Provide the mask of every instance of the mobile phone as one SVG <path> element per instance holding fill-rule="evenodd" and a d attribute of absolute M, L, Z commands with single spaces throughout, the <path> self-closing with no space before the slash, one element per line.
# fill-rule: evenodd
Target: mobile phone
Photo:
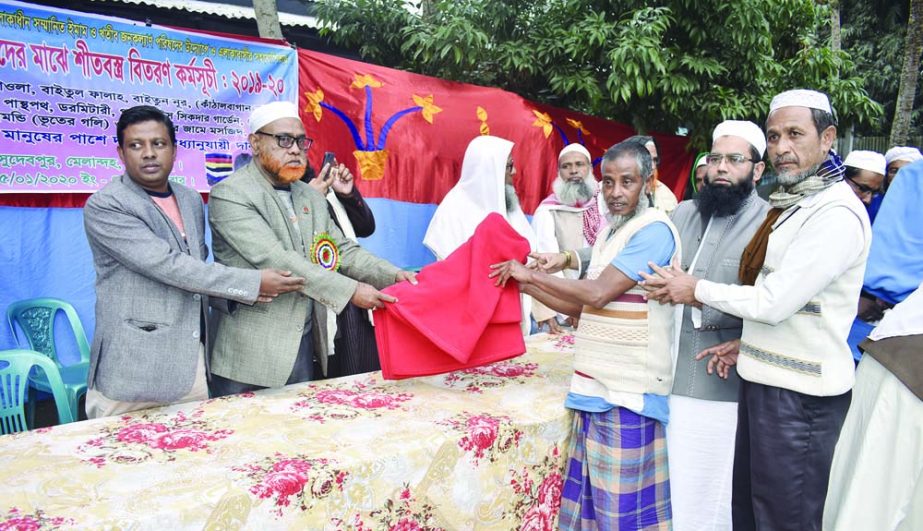
<path fill-rule="evenodd" d="M 336 164 L 335 153 L 331 151 L 327 151 L 324 155 L 323 161 L 320 169 L 329 164 L 331 167 Z"/>

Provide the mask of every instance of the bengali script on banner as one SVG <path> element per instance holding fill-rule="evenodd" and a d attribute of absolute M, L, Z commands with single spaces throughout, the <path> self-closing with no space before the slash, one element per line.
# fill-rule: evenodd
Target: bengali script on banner
<path fill-rule="evenodd" d="M 0 0 L 0 193 L 44 193 L 93 192 L 124 171 L 117 155 L 116 123 L 122 110 L 137 105 L 152 105 L 169 114 L 175 124 L 178 148 L 171 180 L 204 192 L 215 182 L 228 175 L 238 154 L 248 152 L 246 120 L 252 107 L 274 100 L 296 101 L 298 77 L 296 52 L 289 47 L 201 34 L 119 19 Z"/>

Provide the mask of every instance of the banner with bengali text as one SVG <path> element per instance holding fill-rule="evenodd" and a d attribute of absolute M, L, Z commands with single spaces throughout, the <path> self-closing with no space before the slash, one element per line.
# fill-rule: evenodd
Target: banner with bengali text
<path fill-rule="evenodd" d="M 0 193 L 85 193 L 97 190 L 123 171 L 117 152 L 116 123 L 122 110 L 140 104 L 154 105 L 170 115 L 176 127 L 177 155 L 171 179 L 203 192 L 230 173 L 235 156 L 248 150 L 246 121 L 251 108 L 273 100 L 297 100 L 298 66 L 296 51 L 287 46 L 208 35 L 96 15 L 0 0 Z"/>

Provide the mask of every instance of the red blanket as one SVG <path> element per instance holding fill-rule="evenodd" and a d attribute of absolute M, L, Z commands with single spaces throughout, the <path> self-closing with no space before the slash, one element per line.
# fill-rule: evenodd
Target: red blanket
<path fill-rule="evenodd" d="M 494 280 L 489 278 L 489 265 L 512 259 L 524 261 L 529 251 L 529 243 L 516 232 L 502 216 L 493 212 L 484 219 L 470 239 L 442 261 L 427 266 L 417 276 L 418 286 L 403 282 L 383 290 L 398 299 L 398 303 L 388 305 L 374 313 L 375 330 L 383 376 L 389 380 L 442 373 L 496 362 L 522 354 L 525 349 L 520 323 L 522 317 L 518 284 L 512 280 L 503 288 L 494 287 Z"/>

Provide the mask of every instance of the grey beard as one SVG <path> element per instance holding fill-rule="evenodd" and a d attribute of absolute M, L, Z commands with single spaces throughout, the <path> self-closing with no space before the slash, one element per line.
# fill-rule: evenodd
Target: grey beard
<path fill-rule="evenodd" d="M 629 221 L 643 212 L 650 207 L 648 199 L 642 195 L 636 208 L 635 211 L 630 214 L 624 215 L 614 215 L 607 211 L 605 215 L 612 233 L 616 232 L 624 226 Z"/>
<path fill-rule="evenodd" d="M 821 166 L 821 164 L 818 164 L 802 172 L 789 174 L 778 174 L 777 179 L 780 184 L 784 186 L 789 187 L 799 183 L 811 176 L 815 175 Z"/>
<path fill-rule="evenodd" d="M 507 213 L 511 213 L 519 208 L 519 200 L 513 185 L 507 184 L 505 187 L 505 201 L 506 205 Z"/>
<path fill-rule="evenodd" d="M 569 206 L 573 206 L 587 201 L 592 198 L 595 192 L 589 185 L 586 179 L 577 182 L 573 182 L 558 178 L 553 182 L 553 191 L 560 202 Z"/>

